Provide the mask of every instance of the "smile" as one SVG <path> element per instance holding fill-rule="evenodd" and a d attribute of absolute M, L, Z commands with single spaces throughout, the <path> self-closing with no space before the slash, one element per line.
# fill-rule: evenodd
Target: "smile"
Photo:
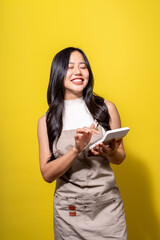
<path fill-rule="evenodd" d="M 79 78 L 78 78 L 71 80 L 73 83 L 78 84 L 82 84 L 84 80 L 85 79 Z"/>

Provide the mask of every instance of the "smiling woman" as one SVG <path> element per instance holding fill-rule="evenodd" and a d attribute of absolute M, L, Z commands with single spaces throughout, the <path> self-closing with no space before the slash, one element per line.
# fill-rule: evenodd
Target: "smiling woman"
<path fill-rule="evenodd" d="M 114 104 L 94 94 L 93 93 L 93 76 L 88 59 L 81 49 L 71 47 L 63 50 L 56 54 L 52 62 L 49 86 L 47 95 L 49 108 L 46 114 L 41 117 L 38 122 L 38 132 L 39 150 L 40 168 L 44 180 L 50 183 L 57 179 L 54 200 L 54 228 L 55 240 L 70 239 L 78 240 L 79 239 L 111 239 L 127 240 L 125 216 L 122 201 L 110 163 L 121 164 L 125 157 L 125 153 L 122 140 L 118 141 L 114 139 L 107 146 L 103 144 L 97 145 L 95 149 L 88 150 L 90 145 L 102 137 L 105 131 L 112 129 L 121 127 L 120 117 Z"/>

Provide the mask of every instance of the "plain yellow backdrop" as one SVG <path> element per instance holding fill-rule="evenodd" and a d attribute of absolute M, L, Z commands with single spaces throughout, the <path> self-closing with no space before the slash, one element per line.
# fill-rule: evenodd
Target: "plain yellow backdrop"
<path fill-rule="evenodd" d="M 49 240 L 53 239 L 53 202 L 54 184 L 49 184 L 43 181 L 39 169 L 37 131 L 37 120 L 47 109 L 46 95 L 52 58 L 57 52 L 66 47 L 71 46 L 82 48 L 90 60 L 95 79 L 94 91 L 109 100 L 115 103 L 120 113 L 123 127 L 128 126 L 132 129 L 124 141 L 127 155 L 125 162 L 119 166 L 113 166 L 124 203 L 128 229 L 128 240 L 160 240 L 159 228 L 160 224 L 160 159 L 159 155 L 160 143 L 159 139 L 160 133 L 159 127 L 160 109 L 160 72 L 159 68 L 160 58 L 160 0 L 154 0 L 80 0 L 47 0 L 0 0 L 0 24 L 1 28 L 0 47 L 0 77 L 1 85 L 0 104 L 1 108 L 0 127 L 1 134 L 0 147 L 0 156 L 1 160 L 0 173 L 1 192 L 0 209 L 1 216 L 0 225 L 0 240 Z"/>

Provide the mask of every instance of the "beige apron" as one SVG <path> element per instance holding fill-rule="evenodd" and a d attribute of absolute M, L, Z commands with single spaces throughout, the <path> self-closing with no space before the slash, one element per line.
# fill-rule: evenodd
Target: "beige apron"
<path fill-rule="evenodd" d="M 94 134 L 88 146 L 80 153 L 66 173 L 61 177 L 57 179 L 54 200 L 54 228 L 55 240 L 91 240 L 101 240 L 105 239 L 112 240 L 127 240 L 125 215 L 124 213 L 123 204 L 118 187 L 117 187 L 114 175 L 109 163 L 105 158 L 94 156 L 88 156 L 89 146 L 102 136 Z M 58 141 L 57 146 L 53 145 L 54 156 L 59 157 L 63 155 L 73 147 L 75 143 L 74 136 L 77 130 L 64 130 L 61 135 Z M 102 133 L 102 129 L 100 126 L 98 130 Z"/>

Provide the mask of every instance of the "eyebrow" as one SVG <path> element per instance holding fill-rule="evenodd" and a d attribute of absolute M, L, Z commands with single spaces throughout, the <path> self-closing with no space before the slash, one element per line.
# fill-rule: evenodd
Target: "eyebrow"
<path fill-rule="evenodd" d="M 81 62 L 78 64 L 86 64 L 86 62 Z M 69 64 L 76 64 L 73 62 L 69 62 Z"/>

